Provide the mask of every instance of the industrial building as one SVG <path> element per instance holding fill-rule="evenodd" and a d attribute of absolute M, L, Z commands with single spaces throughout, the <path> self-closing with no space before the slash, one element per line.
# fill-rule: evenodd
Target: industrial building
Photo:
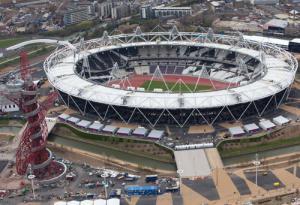
<path fill-rule="evenodd" d="M 273 19 L 269 21 L 265 24 L 264 25 L 264 32 L 270 34 L 281 34 L 281 35 L 285 34 L 285 30 L 289 24 L 288 25 L 288 21 L 285 20 Z"/>
<path fill-rule="evenodd" d="M 176 17 L 181 17 L 189 15 L 193 14 L 192 13 L 192 8 L 190 7 L 173 7 L 157 6 L 152 8 L 154 15 L 156 18 L 161 17 L 171 17 L 169 16 Z"/>
<path fill-rule="evenodd" d="M 254 5 L 274 5 L 279 4 L 279 0 L 251 0 L 251 3 Z"/>
<path fill-rule="evenodd" d="M 82 7 L 80 8 L 72 9 L 65 12 L 64 15 L 63 20 L 65 25 L 67 25 L 76 24 L 86 20 L 89 20 L 93 18 L 89 13 L 90 13 L 90 11 L 89 7 Z"/>
<path fill-rule="evenodd" d="M 4 96 L 0 96 L 0 109 L 2 113 L 6 113 L 19 111 L 19 107 L 13 102 L 9 100 L 5 97 Z"/>
<path fill-rule="evenodd" d="M 140 15 L 142 19 L 158 18 L 163 17 L 174 17 L 178 18 L 192 14 L 192 8 L 190 7 L 166 7 L 163 5 L 153 7 L 149 4 L 147 5 L 142 5 L 140 8 Z"/>
<path fill-rule="evenodd" d="M 140 9 L 140 15 L 142 19 L 149 19 L 153 17 L 153 13 L 152 6 L 150 5 L 142 5 Z"/>

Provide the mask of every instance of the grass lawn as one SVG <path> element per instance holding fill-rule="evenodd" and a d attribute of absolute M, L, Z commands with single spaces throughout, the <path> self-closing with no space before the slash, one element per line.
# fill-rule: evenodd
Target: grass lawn
<path fill-rule="evenodd" d="M 44 55 L 53 51 L 55 47 L 51 46 L 46 46 L 48 47 L 42 46 L 44 47 L 41 47 L 31 51 L 29 49 L 28 54 L 28 56 L 29 60 L 35 57 L 39 56 Z M 18 64 L 20 60 L 19 59 L 19 55 L 15 55 L 15 56 L 8 58 L 0 58 L 0 69 L 16 64 Z"/>
<path fill-rule="evenodd" d="M 166 82 L 166 85 L 165 84 L 163 81 L 153 81 L 151 82 L 150 80 L 145 82 L 144 83 L 141 87 L 145 88 L 146 91 L 154 91 L 152 90 L 157 88 L 165 91 L 168 87 L 171 91 L 176 92 L 187 92 L 194 91 L 195 85 L 196 84 L 183 84 L 170 82 Z M 211 88 L 211 86 L 205 85 L 198 85 L 197 84 L 195 92 L 196 91 L 210 90 Z M 167 88 L 166 86 L 167 85 Z"/>
<path fill-rule="evenodd" d="M 26 120 L 22 119 L 13 119 L 5 118 L 1 118 L 0 121 L 0 126 L 21 126 L 25 124 L 26 122 Z"/>
<path fill-rule="evenodd" d="M 268 150 L 284 147 L 300 144 L 300 136 L 295 137 L 286 139 L 280 139 L 273 141 L 265 142 L 257 144 L 258 145 L 247 146 L 247 142 L 243 142 L 245 143 L 244 146 L 243 146 L 239 148 L 235 148 L 226 150 L 222 150 L 222 147 L 218 147 L 219 152 L 222 158 L 231 157 L 239 155 L 254 153 L 255 153 Z"/>
<path fill-rule="evenodd" d="M 173 157 L 173 152 L 163 147 L 159 146 L 153 142 L 131 139 L 127 139 L 115 136 L 111 137 L 112 136 L 106 136 L 95 134 L 83 132 L 68 125 L 64 124 L 57 124 L 52 132 L 52 134 L 62 137 L 69 138 L 76 140 L 82 141 L 88 143 L 99 146 L 103 146 L 111 149 L 129 153 L 133 154 L 164 162 L 174 162 Z"/>
<path fill-rule="evenodd" d="M 13 45 L 17 44 L 26 40 L 25 38 L 10 38 L 6 39 L 0 39 L 0 48 L 6 48 Z"/>

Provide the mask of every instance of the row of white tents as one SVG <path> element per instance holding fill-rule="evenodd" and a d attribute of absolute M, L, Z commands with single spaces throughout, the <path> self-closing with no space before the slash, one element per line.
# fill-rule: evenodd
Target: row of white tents
<path fill-rule="evenodd" d="M 120 205 L 120 199 L 114 198 L 112 198 L 107 200 L 103 199 L 88 200 L 78 201 L 75 200 L 66 202 L 67 201 L 62 201 L 54 202 L 54 205 Z"/>
<path fill-rule="evenodd" d="M 280 115 L 272 119 L 272 122 L 271 120 L 263 119 L 259 121 L 258 125 L 257 125 L 254 123 L 243 125 L 243 127 L 239 126 L 229 128 L 228 130 L 231 136 L 236 137 L 242 136 L 243 135 L 247 132 L 248 133 L 253 133 L 258 131 L 261 129 L 267 131 L 272 129 L 276 127 L 277 126 L 282 126 L 290 122 L 290 119 L 284 117 Z"/>
<path fill-rule="evenodd" d="M 156 130 L 154 129 L 150 130 L 143 127 L 138 127 L 134 129 L 125 127 L 119 127 L 112 125 L 105 125 L 101 123 L 98 121 L 93 121 L 84 120 L 64 113 L 58 116 L 60 117 L 58 118 L 66 122 L 76 125 L 76 126 L 84 129 L 88 129 L 92 131 L 99 132 L 103 132 L 108 133 L 114 135 L 114 134 L 123 135 L 127 136 L 132 135 L 140 137 L 144 137 L 152 139 L 158 140 L 163 137 L 165 133 L 164 132 L 163 130 Z"/>

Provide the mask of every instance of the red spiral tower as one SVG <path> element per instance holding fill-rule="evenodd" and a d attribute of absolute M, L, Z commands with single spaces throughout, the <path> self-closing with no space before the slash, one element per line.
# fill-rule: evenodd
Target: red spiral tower
<path fill-rule="evenodd" d="M 21 52 L 20 57 L 20 73 L 21 79 L 17 81 L 7 84 L 7 92 L 6 96 L 17 104 L 27 120 L 26 126 L 21 136 L 16 155 L 16 170 L 19 175 L 24 175 L 28 173 L 29 163 L 31 171 L 39 180 L 51 180 L 59 177 L 65 173 L 65 166 L 61 163 L 52 160 L 52 152 L 46 148 L 46 142 L 48 134 L 47 123 L 46 125 L 45 117 L 47 109 L 51 106 L 57 97 L 57 93 L 53 92 L 48 95 L 48 99 L 42 103 L 38 102 L 37 87 L 32 80 L 29 74 L 27 52 Z"/>

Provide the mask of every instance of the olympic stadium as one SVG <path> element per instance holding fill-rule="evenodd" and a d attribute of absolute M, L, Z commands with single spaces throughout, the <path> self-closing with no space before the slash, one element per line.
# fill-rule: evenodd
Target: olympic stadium
<path fill-rule="evenodd" d="M 103 120 L 116 120 L 128 123 L 147 124 L 153 126 L 164 124 L 176 125 L 181 127 L 194 124 L 213 124 L 217 122 L 237 120 L 251 116 L 261 116 L 265 113 L 276 110 L 287 98 L 297 70 L 297 61 L 290 53 L 274 45 L 245 39 L 242 34 L 232 36 L 215 34 L 210 29 L 207 33 L 181 32 L 174 26 L 170 31 L 144 32 L 138 27 L 134 33 L 126 34 L 108 35 L 106 31 L 101 38 L 84 41 L 58 49 L 47 58 L 44 63 L 44 68 L 49 81 L 58 92 L 62 101 L 69 107 L 78 111 L 83 115 L 92 114 Z"/>

